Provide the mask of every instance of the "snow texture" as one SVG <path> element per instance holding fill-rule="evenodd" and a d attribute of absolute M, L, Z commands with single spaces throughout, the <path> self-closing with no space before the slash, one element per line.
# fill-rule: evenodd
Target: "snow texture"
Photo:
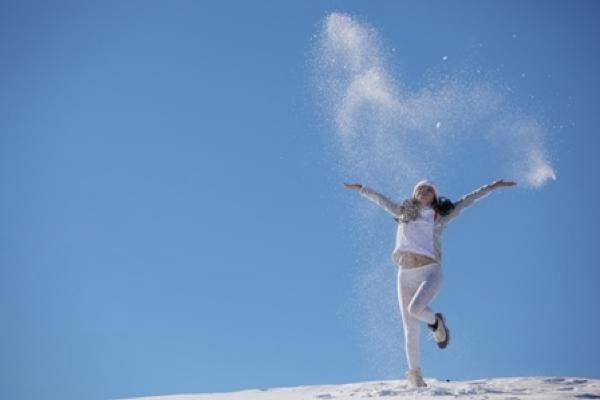
<path fill-rule="evenodd" d="M 400 399 L 420 399 L 425 400 L 450 399 L 529 400 L 600 399 L 600 379 L 591 379 L 560 377 L 519 377 L 515 378 L 499 378 L 454 382 L 447 382 L 430 379 L 424 379 L 429 387 L 422 389 L 411 388 L 405 380 L 332 385 L 252 390 L 227 393 L 199 394 L 186 394 L 167 396 L 137 398 L 136 400 L 292 400 L 323 400 L 334 399 L 338 400 L 377 399 L 387 400 Z"/>
<path fill-rule="evenodd" d="M 516 180 L 525 186 L 537 188 L 557 178 L 546 147 L 548 132 L 538 120 L 514 106 L 511 95 L 490 82 L 451 76 L 430 80 L 421 88 L 408 87 L 394 67 L 391 56 L 377 30 L 349 15 L 342 13 L 331 13 L 325 19 L 315 43 L 314 60 L 314 84 L 321 102 L 323 117 L 332 126 L 344 176 L 368 182 L 372 185 L 394 182 L 395 187 L 427 177 L 438 179 L 453 165 L 452 170 L 477 156 L 478 169 L 485 163 L 489 163 L 490 175 Z M 449 62 L 449 56 L 443 55 L 442 61 Z"/>

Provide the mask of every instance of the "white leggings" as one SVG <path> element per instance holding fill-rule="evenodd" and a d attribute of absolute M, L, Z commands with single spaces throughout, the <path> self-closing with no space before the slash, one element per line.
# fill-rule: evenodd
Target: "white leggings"
<path fill-rule="evenodd" d="M 435 314 L 428 306 L 438 293 L 441 287 L 443 276 L 441 266 L 436 263 L 421 267 L 404 269 L 399 265 L 398 278 L 398 297 L 402 315 L 405 338 L 405 347 L 408 365 L 409 369 L 420 368 L 420 353 L 419 349 L 420 321 L 430 324 L 435 323 Z"/>

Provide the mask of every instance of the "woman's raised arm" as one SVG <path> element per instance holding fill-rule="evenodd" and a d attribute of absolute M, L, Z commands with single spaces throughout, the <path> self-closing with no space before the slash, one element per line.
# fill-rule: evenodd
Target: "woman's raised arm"
<path fill-rule="evenodd" d="M 461 211 L 475 203 L 478 200 L 488 195 L 491 191 L 500 187 L 508 187 L 516 185 L 516 182 L 503 180 L 501 179 L 485 185 L 464 196 L 457 201 L 453 210 L 444 218 L 448 221 L 457 216 Z"/>
<path fill-rule="evenodd" d="M 403 211 L 403 207 L 391 200 L 385 196 L 379 193 L 374 190 L 357 183 L 344 183 L 344 186 L 348 189 L 358 191 L 362 195 L 382 208 L 395 217 L 400 216 Z"/>

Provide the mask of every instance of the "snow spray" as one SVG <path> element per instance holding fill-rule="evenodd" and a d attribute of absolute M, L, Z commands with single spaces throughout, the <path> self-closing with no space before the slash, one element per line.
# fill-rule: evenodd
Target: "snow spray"
<path fill-rule="evenodd" d="M 544 142 L 546 133 L 542 125 L 534 119 L 515 110 L 501 90 L 484 81 L 473 82 L 450 78 L 431 83 L 418 90 L 407 90 L 391 71 L 390 52 L 385 52 L 379 35 L 376 30 L 346 14 L 332 13 L 326 17 L 316 39 L 313 64 L 314 82 L 325 119 L 331 122 L 344 176 L 379 182 L 406 190 L 425 175 L 431 178 L 444 177 L 450 168 L 459 177 L 466 171 L 447 165 L 467 165 L 457 157 L 469 156 L 473 149 L 487 149 L 486 154 L 478 154 L 476 158 L 486 160 L 495 176 L 515 180 L 521 185 L 536 188 L 555 178 L 555 173 L 549 161 Z"/>
<path fill-rule="evenodd" d="M 392 69 L 392 57 L 402 56 L 386 48 L 379 33 L 366 23 L 344 13 L 332 13 L 326 16 L 315 38 L 312 59 L 313 84 L 321 113 L 332 135 L 331 142 L 342 180 L 367 184 L 394 198 L 407 197 L 414 183 L 425 177 L 444 184 L 460 182 L 460 190 L 465 191 L 496 178 L 503 178 L 517 181 L 521 187 L 539 188 L 556 177 L 545 144 L 547 133 L 543 125 L 534 118 L 516 109 L 503 91 L 486 81 L 448 77 L 432 81 L 418 89 L 408 88 Z M 395 299 L 393 269 L 382 265 L 390 262 L 374 261 L 370 256 L 370 268 L 364 264 L 357 280 L 356 298 L 365 317 L 361 322 L 369 343 L 367 352 L 379 363 L 393 365 L 392 359 L 403 359 L 399 311 Z M 360 226 L 362 244 L 369 234 L 363 225 L 372 224 L 375 214 L 358 210 L 371 221 Z"/>

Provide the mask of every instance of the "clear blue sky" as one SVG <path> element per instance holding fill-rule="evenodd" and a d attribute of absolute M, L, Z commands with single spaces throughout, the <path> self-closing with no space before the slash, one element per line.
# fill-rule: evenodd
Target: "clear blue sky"
<path fill-rule="evenodd" d="M 0 397 L 10 399 L 95 399 L 402 378 L 405 356 L 400 348 L 388 356 L 398 368 L 381 367 L 372 323 L 355 300 L 362 272 L 382 259 L 388 279 L 381 289 L 382 303 L 394 302 L 394 269 L 389 260 L 395 227 L 386 215 L 376 214 L 368 243 L 362 243 L 350 220 L 361 200 L 341 188 L 344 172 L 330 143 L 332 134 L 316 100 L 311 81 L 311 54 L 320 25 L 329 12 L 342 11 L 374 26 L 388 45 L 396 48 L 392 70 L 409 87 L 422 87 L 445 55 L 451 68 L 479 68 L 496 87 L 509 88 L 511 105 L 543 122 L 548 133 L 547 144 L 558 179 L 536 190 L 520 188 L 493 195 L 468 211 L 448 229 L 445 239 L 445 285 L 435 306 L 446 312 L 456 338 L 446 353 L 437 352 L 430 341 L 422 343 L 425 375 L 445 379 L 468 379 L 488 376 L 553 375 L 600 377 L 600 347 L 597 340 L 600 266 L 594 254 L 600 221 L 598 206 L 598 118 L 600 99 L 600 4 L 592 1 L 523 2 L 519 1 L 302 2 L 156 1 L 2 1 L 0 11 Z M 475 180 L 470 169 L 460 164 L 455 174 L 466 178 L 442 185 L 442 192 L 454 198 L 501 175 Z M 398 315 L 390 315 L 399 325 L 389 335 L 402 336 Z"/>

